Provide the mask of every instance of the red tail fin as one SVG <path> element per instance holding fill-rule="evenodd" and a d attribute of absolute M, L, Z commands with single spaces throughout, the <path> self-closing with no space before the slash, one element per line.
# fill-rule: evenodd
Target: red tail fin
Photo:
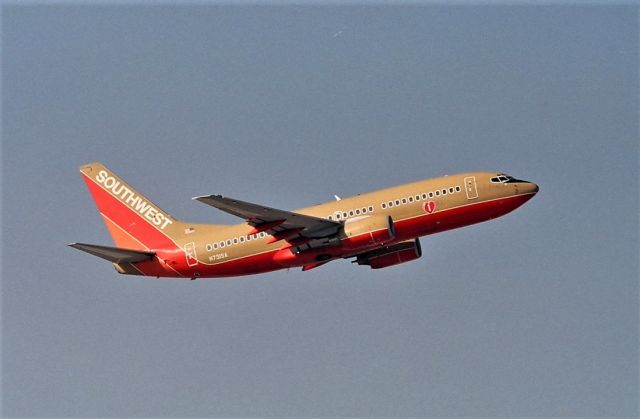
<path fill-rule="evenodd" d="M 183 224 L 161 209 L 122 180 L 100 163 L 97 162 L 81 167 L 81 173 L 96 203 L 98 209 L 117 247 L 121 248 L 146 250 L 161 247 L 167 248 L 175 246 L 170 238 L 183 228 Z"/>

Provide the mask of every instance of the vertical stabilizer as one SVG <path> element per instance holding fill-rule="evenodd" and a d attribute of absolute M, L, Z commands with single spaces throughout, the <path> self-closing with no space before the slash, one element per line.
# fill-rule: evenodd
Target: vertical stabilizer
<path fill-rule="evenodd" d="M 117 247 L 131 249 L 146 250 L 161 247 L 167 248 L 175 246 L 171 238 L 183 227 L 182 223 L 161 209 L 100 163 L 98 162 L 82 166 L 80 170 L 99 211 Z"/>

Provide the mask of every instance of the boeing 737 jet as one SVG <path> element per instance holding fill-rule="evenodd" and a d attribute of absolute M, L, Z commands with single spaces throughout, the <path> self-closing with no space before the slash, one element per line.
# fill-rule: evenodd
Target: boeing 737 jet
<path fill-rule="evenodd" d="M 495 172 L 466 173 L 419 181 L 321 204 L 293 211 L 282 210 L 218 195 L 199 196 L 194 199 L 240 218 L 244 221 L 235 225 L 196 224 L 178 220 L 162 210 L 100 163 L 94 163 L 81 167 L 81 174 L 115 243 L 115 247 L 73 242 L 70 246 L 110 261 L 119 273 L 152 277 L 197 278 L 228 277 L 261 273 L 299 266 L 306 271 L 337 259 L 354 258 L 353 262 L 379 269 L 418 259 L 421 255 L 420 237 L 493 219 L 509 213 L 531 199 L 539 190 L 536 184 Z"/>

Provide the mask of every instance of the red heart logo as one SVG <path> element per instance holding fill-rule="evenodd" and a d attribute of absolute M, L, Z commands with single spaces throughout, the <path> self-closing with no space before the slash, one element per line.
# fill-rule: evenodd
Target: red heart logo
<path fill-rule="evenodd" d="M 434 212 L 436 207 L 436 205 L 434 201 L 428 201 L 423 204 L 423 207 L 424 211 L 430 214 Z"/>

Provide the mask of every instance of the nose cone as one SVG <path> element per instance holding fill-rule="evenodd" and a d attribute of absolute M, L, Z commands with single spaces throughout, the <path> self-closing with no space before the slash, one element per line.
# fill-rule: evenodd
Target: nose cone
<path fill-rule="evenodd" d="M 524 194 L 536 194 L 539 190 L 539 186 L 536 184 L 532 182 L 525 182 L 521 185 L 520 190 L 520 192 Z"/>

